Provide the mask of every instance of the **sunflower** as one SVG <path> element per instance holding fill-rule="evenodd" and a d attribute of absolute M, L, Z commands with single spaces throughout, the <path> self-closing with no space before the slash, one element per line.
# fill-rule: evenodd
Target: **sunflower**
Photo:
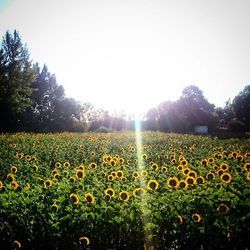
<path fill-rule="evenodd" d="M 179 183 L 179 187 L 182 188 L 187 188 L 188 187 L 188 183 L 184 180 L 180 180 Z"/>
<path fill-rule="evenodd" d="M 158 164 L 154 163 L 151 165 L 152 170 L 153 169 L 154 170 L 158 170 Z"/>
<path fill-rule="evenodd" d="M 142 157 L 143 160 L 147 160 L 147 158 L 148 158 L 146 154 L 143 154 Z"/>
<path fill-rule="evenodd" d="M 13 182 L 15 179 L 14 175 L 12 174 L 7 174 L 7 179 L 9 182 Z"/>
<path fill-rule="evenodd" d="M 221 169 L 216 172 L 218 176 L 219 175 L 220 176 L 225 172 Z"/>
<path fill-rule="evenodd" d="M 215 158 L 212 157 L 208 158 L 208 162 L 209 164 L 213 164 L 214 163 L 214 159 Z"/>
<path fill-rule="evenodd" d="M 236 157 L 237 161 L 243 161 L 244 159 L 245 158 L 241 155 L 239 155 Z"/>
<path fill-rule="evenodd" d="M 206 166 L 208 165 L 208 163 L 207 159 L 203 159 L 200 161 L 201 165 Z"/>
<path fill-rule="evenodd" d="M 197 177 L 197 173 L 194 171 L 189 171 L 188 175 L 189 177 L 193 177 L 196 178 Z"/>
<path fill-rule="evenodd" d="M 238 153 L 236 152 L 232 152 L 232 155 L 235 159 L 237 157 Z"/>
<path fill-rule="evenodd" d="M 182 171 L 185 167 L 182 165 L 178 165 L 177 168 L 178 171 Z"/>
<path fill-rule="evenodd" d="M 110 202 L 112 198 L 109 194 L 106 194 L 104 197 L 105 201 Z"/>
<path fill-rule="evenodd" d="M 139 172 L 138 171 L 134 171 L 132 174 L 133 178 L 137 179 L 138 177 L 139 179 Z"/>
<path fill-rule="evenodd" d="M 115 162 L 114 157 L 110 162 L 111 167 L 112 166 L 115 166 L 116 164 L 116 160 Z"/>
<path fill-rule="evenodd" d="M 183 224 L 183 217 L 181 215 L 177 215 L 177 219 L 179 223 L 179 224 Z"/>
<path fill-rule="evenodd" d="M 192 185 L 196 184 L 196 179 L 194 177 L 190 176 L 188 176 L 185 181 L 189 184 L 187 185 Z"/>
<path fill-rule="evenodd" d="M 55 176 L 57 174 L 59 174 L 58 170 L 56 169 L 55 168 L 52 172 L 52 175 Z"/>
<path fill-rule="evenodd" d="M 199 222 L 200 222 L 202 218 L 201 217 L 198 213 L 196 213 L 192 215 L 192 217 L 193 221 L 198 223 Z"/>
<path fill-rule="evenodd" d="M 50 179 L 46 180 L 44 183 L 44 187 L 47 188 L 51 187 L 53 183 Z"/>
<path fill-rule="evenodd" d="M 184 168 L 182 171 L 182 172 L 184 175 L 188 175 L 188 174 L 191 170 L 188 168 Z"/>
<path fill-rule="evenodd" d="M 55 165 L 56 168 L 60 168 L 61 167 L 61 163 L 60 162 L 56 162 Z"/>
<path fill-rule="evenodd" d="M 165 173 L 168 171 L 168 168 L 164 166 L 161 168 L 161 170 L 164 174 Z"/>
<path fill-rule="evenodd" d="M 187 160 L 186 159 L 182 159 L 184 160 L 180 160 L 182 161 L 180 162 L 182 166 L 187 166 L 188 164 Z"/>
<path fill-rule="evenodd" d="M 85 146 L 82 144 L 79 145 L 80 149 L 84 149 Z"/>
<path fill-rule="evenodd" d="M 26 158 L 29 162 L 32 158 L 30 155 L 27 155 Z"/>
<path fill-rule="evenodd" d="M 206 179 L 210 180 L 214 179 L 215 175 L 214 173 L 210 172 L 206 175 Z"/>
<path fill-rule="evenodd" d="M 111 174 L 107 176 L 108 180 L 113 180 L 114 178 L 115 177 Z"/>
<path fill-rule="evenodd" d="M 213 167 L 214 171 L 218 171 L 219 170 L 219 166 L 217 165 L 216 165 Z"/>
<path fill-rule="evenodd" d="M 30 188 L 30 184 L 28 183 L 26 183 L 24 187 L 24 189 L 29 190 Z"/>
<path fill-rule="evenodd" d="M 250 181 L 250 172 L 248 172 L 247 175 L 246 179 L 249 181 Z"/>
<path fill-rule="evenodd" d="M 223 182 L 228 184 L 229 183 L 231 182 L 232 178 L 231 174 L 226 172 L 224 172 L 220 177 Z"/>
<path fill-rule="evenodd" d="M 15 174 L 15 172 L 16 174 L 18 170 L 16 166 L 11 166 L 11 172 Z"/>
<path fill-rule="evenodd" d="M 203 184 L 205 181 L 205 179 L 201 176 L 200 176 L 196 178 L 196 183 L 199 184 Z"/>
<path fill-rule="evenodd" d="M 177 178 L 176 177 L 172 177 L 168 179 L 167 182 L 167 186 L 170 188 L 178 188 L 179 184 L 179 182 Z"/>
<path fill-rule="evenodd" d="M 170 161 L 174 164 L 177 162 L 175 158 L 174 158 Z"/>
<path fill-rule="evenodd" d="M 14 180 L 11 184 L 14 189 L 14 190 L 18 189 L 19 185 L 17 181 Z"/>
<path fill-rule="evenodd" d="M 250 158 L 250 152 L 246 152 L 244 156 L 246 157 L 244 158 Z"/>
<path fill-rule="evenodd" d="M 19 159 L 23 159 L 24 157 L 24 153 L 20 152 L 22 153 L 17 153 L 16 155 Z"/>
<path fill-rule="evenodd" d="M 35 162 L 37 161 L 37 158 L 34 156 L 33 155 L 31 160 Z"/>
<path fill-rule="evenodd" d="M 146 170 L 142 170 L 141 172 L 141 176 L 145 177 L 148 176 L 148 172 Z"/>
<path fill-rule="evenodd" d="M 77 179 L 81 179 L 85 177 L 85 172 L 83 170 L 79 169 L 77 169 L 76 172 L 76 177 Z"/>
<path fill-rule="evenodd" d="M 115 179 L 117 176 L 116 172 L 114 171 L 112 171 L 111 174 Z"/>
<path fill-rule="evenodd" d="M 62 165 L 66 168 L 70 167 L 70 163 L 68 162 L 66 162 Z"/>
<path fill-rule="evenodd" d="M 245 163 L 243 167 L 245 169 L 243 170 L 250 171 L 250 163 Z"/>
<path fill-rule="evenodd" d="M 69 179 L 69 181 L 73 183 L 74 182 L 76 181 L 75 177 L 73 176 L 72 175 Z"/>
<path fill-rule="evenodd" d="M 157 181 L 155 180 L 149 180 L 147 184 L 147 188 L 150 190 L 154 191 L 158 189 L 159 185 Z"/>
<path fill-rule="evenodd" d="M 226 170 L 227 172 L 229 168 L 228 164 L 224 163 L 223 162 L 220 166 L 220 169 L 224 171 L 225 172 Z"/>
<path fill-rule="evenodd" d="M 97 168 L 97 164 L 94 162 L 93 162 L 89 164 L 89 167 L 92 169 L 96 169 Z"/>
<path fill-rule="evenodd" d="M 93 151 L 90 153 L 91 157 L 93 157 L 97 154 Z"/>
<path fill-rule="evenodd" d="M 52 210 L 57 211 L 58 211 L 59 207 L 56 203 L 55 203 L 51 205 Z"/>
<path fill-rule="evenodd" d="M 224 204 L 220 204 L 218 208 L 217 209 L 218 212 L 221 213 L 225 214 L 229 212 L 229 207 L 228 206 Z"/>
<path fill-rule="evenodd" d="M 78 195 L 74 193 L 72 193 L 70 194 L 71 202 L 75 205 L 79 204 L 80 199 Z"/>
<path fill-rule="evenodd" d="M 80 237 L 79 240 L 82 244 L 87 246 L 90 245 L 90 241 L 88 237 L 84 236 L 85 237 Z"/>
<path fill-rule="evenodd" d="M 39 169 L 39 168 L 35 163 L 33 166 L 34 171 L 38 171 Z"/>
<path fill-rule="evenodd" d="M 122 176 L 121 180 L 124 181 L 126 180 L 126 177 L 124 176 Z"/>
<path fill-rule="evenodd" d="M 115 190 L 112 188 L 108 188 L 104 191 L 105 195 L 110 195 L 112 197 L 116 196 L 115 195 Z"/>
<path fill-rule="evenodd" d="M 123 201 L 128 201 L 129 199 L 129 192 L 125 191 L 121 191 L 119 194 L 119 199 Z"/>
<path fill-rule="evenodd" d="M 21 243 L 19 241 L 15 240 L 13 243 L 13 246 L 14 250 L 20 249 L 21 247 Z"/>
<path fill-rule="evenodd" d="M 0 182 L 0 189 L 4 188 L 3 187 L 3 184 L 1 180 Z"/>
<path fill-rule="evenodd" d="M 120 164 L 124 164 L 125 161 L 124 158 L 119 158 L 119 162 Z"/>
<path fill-rule="evenodd" d="M 122 178 L 123 176 L 124 175 L 122 170 L 118 170 L 116 173 L 116 175 L 118 178 Z"/>
<path fill-rule="evenodd" d="M 144 194 L 145 194 L 145 190 L 142 188 L 135 188 L 133 192 L 133 194 L 135 197 L 139 197 Z"/>
<path fill-rule="evenodd" d="M 88 194 L 85 194 L 85 202 L 88 204 L 86 205 L 94 204 L 95 200 L 94 196 L 90 193 L 86 193 Z"/>

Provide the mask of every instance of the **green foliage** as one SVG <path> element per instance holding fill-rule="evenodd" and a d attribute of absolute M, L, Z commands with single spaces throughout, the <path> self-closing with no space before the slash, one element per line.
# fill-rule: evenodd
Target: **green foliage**
<path fill-rule="evenodd" d="M 249 131 L 250 129 L 250 85 L 248 85 L 233 99 L 232 106 L 232 107 L 235 113 L 236 118 L 243 122 L 244 122 L 248 129 Z"/>
<path fill-rule="evenodd" d="M 238 133 L 245 133 L 246 131 L 246 125 L 242 122 L 238 120 L 234 119 L 230 121 L 227 126 L 228 126 L 228 129 L 233 132 Z"/>

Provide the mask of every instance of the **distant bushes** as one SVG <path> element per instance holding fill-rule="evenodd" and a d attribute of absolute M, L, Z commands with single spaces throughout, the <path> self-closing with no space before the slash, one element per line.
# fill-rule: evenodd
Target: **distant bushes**
<path fill-rule="evenodd" d="M 227 126 L 229 131 L 236 133 L 245 133 L 247 130 L 246 126 L 243 122 L 236 119 L 234 119 L 230 121 Z"/>

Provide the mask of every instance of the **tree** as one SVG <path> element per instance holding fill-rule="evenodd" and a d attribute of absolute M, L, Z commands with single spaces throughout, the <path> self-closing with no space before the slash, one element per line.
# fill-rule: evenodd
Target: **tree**
<path fill-rule="evenodd" d="M 55 122 L 57 114 L 56 113 L 56 108 L 59 104 L 64 98 L 64 90 L 62 86 L 57 84 L 55 75 L 50 73 L 46 65 L 43 66 L 42 71 L 37 63 L 36 64 L 35 67 L 36 75 L 36 79 L 32 85 L 33 91 L 32 96 L 32 104 L 27 110 L 21 117 L 21 124 L 23 125 L 23 129 L 27 129 L 33 131 L 37 131 L 44 132 L 51 131 L 52 127 L 55 127 Z"/>
<path fill-rule="evenodd" d="M 233 99 L 232 106 L 233 110 L 235 114 L 236 118 L 243 122 L 247 127 L 248 130 L 250 130 L 250 85 L 248 85 Z"/>
<path fill-rule="evenodd" d="M 19 121 L 19 115 L 25 111 L 30 107 L 32 103 L 31 96 L 34 90 L 31 86 L 35 79 L 35 71 L 29 59 L 29 54 L 27 48 L 22 44 L 21 39 L 16 29 L 12 35 L 7 31 L 1 45 L 0 56 L 0 111 L 1 121 L 0 130 L 3 131 L 9 130 L 13 130 L 17 129 Z"/>
<path fill-rule="evenodd" d="M 178 101 L 177 102 L 178 110 L 180 115 L 185 119 L 186 123 L 186 124 L 190 124 L 188 130 L 193 131 L 194 127 L 198 125 L 205 125 L 209 127 L 210 129 L 216 126 L 216 119 L 213 112 L 214 112 L 214 105 L 209 103 L 205 97 L 204 96 L 202 92 L 197 86 L 191 85 L 183 89 L 182 95 Z"/>

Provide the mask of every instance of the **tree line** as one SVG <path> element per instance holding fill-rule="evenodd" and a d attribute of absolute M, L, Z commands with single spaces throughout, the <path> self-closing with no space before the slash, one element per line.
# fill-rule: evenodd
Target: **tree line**
<path fill-rule="evenodd" d="M 115 115 L 101 109 L 97 109 L 90 103 L 79 103 L 75 99 L 66 97 L 63 86 L 58 84 L 55 75 L 50 73 L 46 65 L 40 67 L 38 63 L 31 63 L 27 46 L 22 43 L 19 33 L 15 30 L 12 34 L 8 30 L 2 40 L 0 51 L 0 132 L 32 131 L 33 132 L 92 131 L 106 132 L 116 130 L 120 131 L 126 129 L 131 130 L 135 129 L 134 121 L 134 117 L 126 118 L 124 114 Z M 207 126 L 211 132 L 219 127 L 242 132 L 250 129 L 250 85 L 246 86 L 232 101 L 228 101 L 224 108 L 217 108 L 204 97 L 203 92 L 196 86 L 192 85 L 183 89 L 182 94 L 177 101 L 167 101 L 147 111 L 142 121 L 142 129 L 147 130 L 156 130 L 168 132 L 177 132 L 182 133 L 193 132 L 195 126 Z"/>

